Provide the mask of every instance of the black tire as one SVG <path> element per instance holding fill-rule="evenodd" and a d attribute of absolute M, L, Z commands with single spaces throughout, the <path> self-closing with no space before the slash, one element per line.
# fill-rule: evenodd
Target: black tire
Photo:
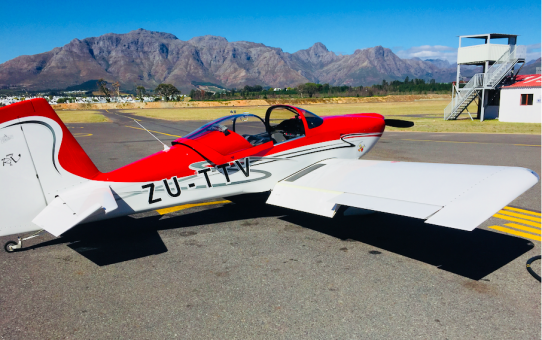
<path fill-rule="evenodd" d="M 15 249 L 10 249 L 9 245 L 10 246 L 14 246 L 17 245 L 17 242 L 13 241 L 7 241 L 9 242 L 5 243 L 4 248 L 6 252 L 11 253 L 15 251 Z"/>
<path fill-rule="evenodd" d="M 536 279 L 540 282 L 541 281 L 541 277 L 531 268 L 531 265 L 534 261 L 542 259 L 540 255 L 531 258 L 527 261 L 526 266 L 529 273 Z"/>

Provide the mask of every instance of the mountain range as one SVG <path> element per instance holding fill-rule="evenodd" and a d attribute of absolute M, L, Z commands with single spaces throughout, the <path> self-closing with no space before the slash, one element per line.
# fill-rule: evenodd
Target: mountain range
<path fill-rule="evenodd" d="M 120 81 L 122 89 L 131 89 L 140 85 L 151 89 L 162 83 L 171 83 L 186 93 L 198 84 L 209 83 L 228 88 L 239 88 L 245 85 L 258 85 L 276 87 L 290 87 L 309 82 L 356 86 L 380 83 L 384 80 L 402 80 L 406 77 L 449 82 L 455 79 L 456 67 L 442 60 L 401 59 L 389 49 L 381 46 L 356 50 L 352 55 L 337 55 L 321 43 L 316 43 L 310 48 L 291 53 L 259 43 L 243 41 L 229 42 L 223 37 L 206 35 L 183 41 L 171 34 L 138 29 L 125 34 L 112 33 L 80 40 L 75 38 L 68 44 L 40 54 L 19 56 L 0 65 L 0 88 L 24 87 L 29 90 L 60 89 L 101 78 L 111 82 Z"/>

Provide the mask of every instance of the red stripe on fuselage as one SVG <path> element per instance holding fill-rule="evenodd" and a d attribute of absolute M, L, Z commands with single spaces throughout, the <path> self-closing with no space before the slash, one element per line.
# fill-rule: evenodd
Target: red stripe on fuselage
<path fill-rule="evenodd" d="M 161 151 L 109 173 L 103 173 L 93 179 L 102 181 L 123 182 L 139 182 L 158 181 L 175 176 L 179 178 L 194 175 L 196 171 L 189 169 L 189 165 L 201 161 L 205 161 L 204 154 L 200 154 L 194 150 L 184 145 L 173 145 L 169 151 Z M 385 127 L 384 117 L 378 114 L 349 114 L 351 115 L 326 117 L 322 125 L 312 129 L 306 129 L 306 136 L 273 146 L 272 148 L 252 155 L 259 157 L 272 156 L 287 151 L 291 151 L 311 145 L 321 143 L 340 140 L 342 136 L 350 134 L 361 134 L 352 138 L 369 137 L 380 137 Z"/>
<path fill-rule="evenodd" d="M 183 145 L 174 145 L 167 151 L 161 151 L 130 164 L 108 173 L 100 173 L 93 163 L 45 99 L 33 99 L 10 105 L 0 109 L 0 124 L 10 121 L 18 122 L 20 118 L 39 116 L 48 118 L 56 122 L 61 128 L 63 132 L 63 139 L 59 143 L 58 159 L 61 167 L 72 174 L 85 178 L 99 181 L 122 182 L 141 182 L 158 181 L 175 176 L 179 178 L 194 175 L 195 171 L 189 168 L 189 165 L 197 162 L 206 161 L 200 150 L 195 150 Z M 271 156 L 288 151 L 294 151 L 310 145 L 333 141 L 339 141 L 343 136 L 351 134 L 360 134 L 359 137 L 380 137 L 385 127 L 383 115 L 372 113 L 324 117 L 324 124 L 309 130 L 305 120 L 305 137 L 300 138 L 276 145 L 271 148 L 252 155 L 260 157 Z M 358 138 L 358 136 L 347 136 L 343 138 Z"/>

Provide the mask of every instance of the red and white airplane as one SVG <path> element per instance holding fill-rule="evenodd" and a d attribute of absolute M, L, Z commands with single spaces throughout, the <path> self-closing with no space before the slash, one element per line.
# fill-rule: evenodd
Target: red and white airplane
<path fill-rule="evenodd" d="M 41 98 L 14 104 L 0 109 L 0 193 L 0 236 L 43 230 L 57 236 L 79 224 L 111 218 L 208 199 L 251 193 L 271 191 L 267 203 L 332 218 L 339 207 L 346 206 L 424 219 L 426 223 L 470 231 L 539 181 L 538 175 L 529 169 L 514 167 L 441 164 L 361 160 L 378 141 L 385 129 L 386 121 L 382 115 L 371 113 L 336 116 L 321 118 L 306 110 L 286 105 L 271 106 L 263 119 L 253 114 L 235 114 L 216 120 L 173 142 L 171 147 L 106 174 L 99 171 L 48 103 Z M 35 235 L 6 243 L 5 250 L 11 252 L 22 247 L 22 241 Z"/>

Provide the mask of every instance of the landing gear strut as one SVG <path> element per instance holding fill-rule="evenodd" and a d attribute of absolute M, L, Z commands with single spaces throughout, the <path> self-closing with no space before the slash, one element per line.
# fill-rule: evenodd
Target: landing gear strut
<path fill-rule="evenodd" d="M 9 253 L 15 252 L 16 250 L 21 249 L 23 245 L 23 241 L 25 241 L 38 236 L 45 230 L 42 229 L 26 237 L 20 238 L 22 237 L 18 237 L 18 241 L 17 242 L 13 241 L 8 241 L 4 246 L 4 250 Z"/>

